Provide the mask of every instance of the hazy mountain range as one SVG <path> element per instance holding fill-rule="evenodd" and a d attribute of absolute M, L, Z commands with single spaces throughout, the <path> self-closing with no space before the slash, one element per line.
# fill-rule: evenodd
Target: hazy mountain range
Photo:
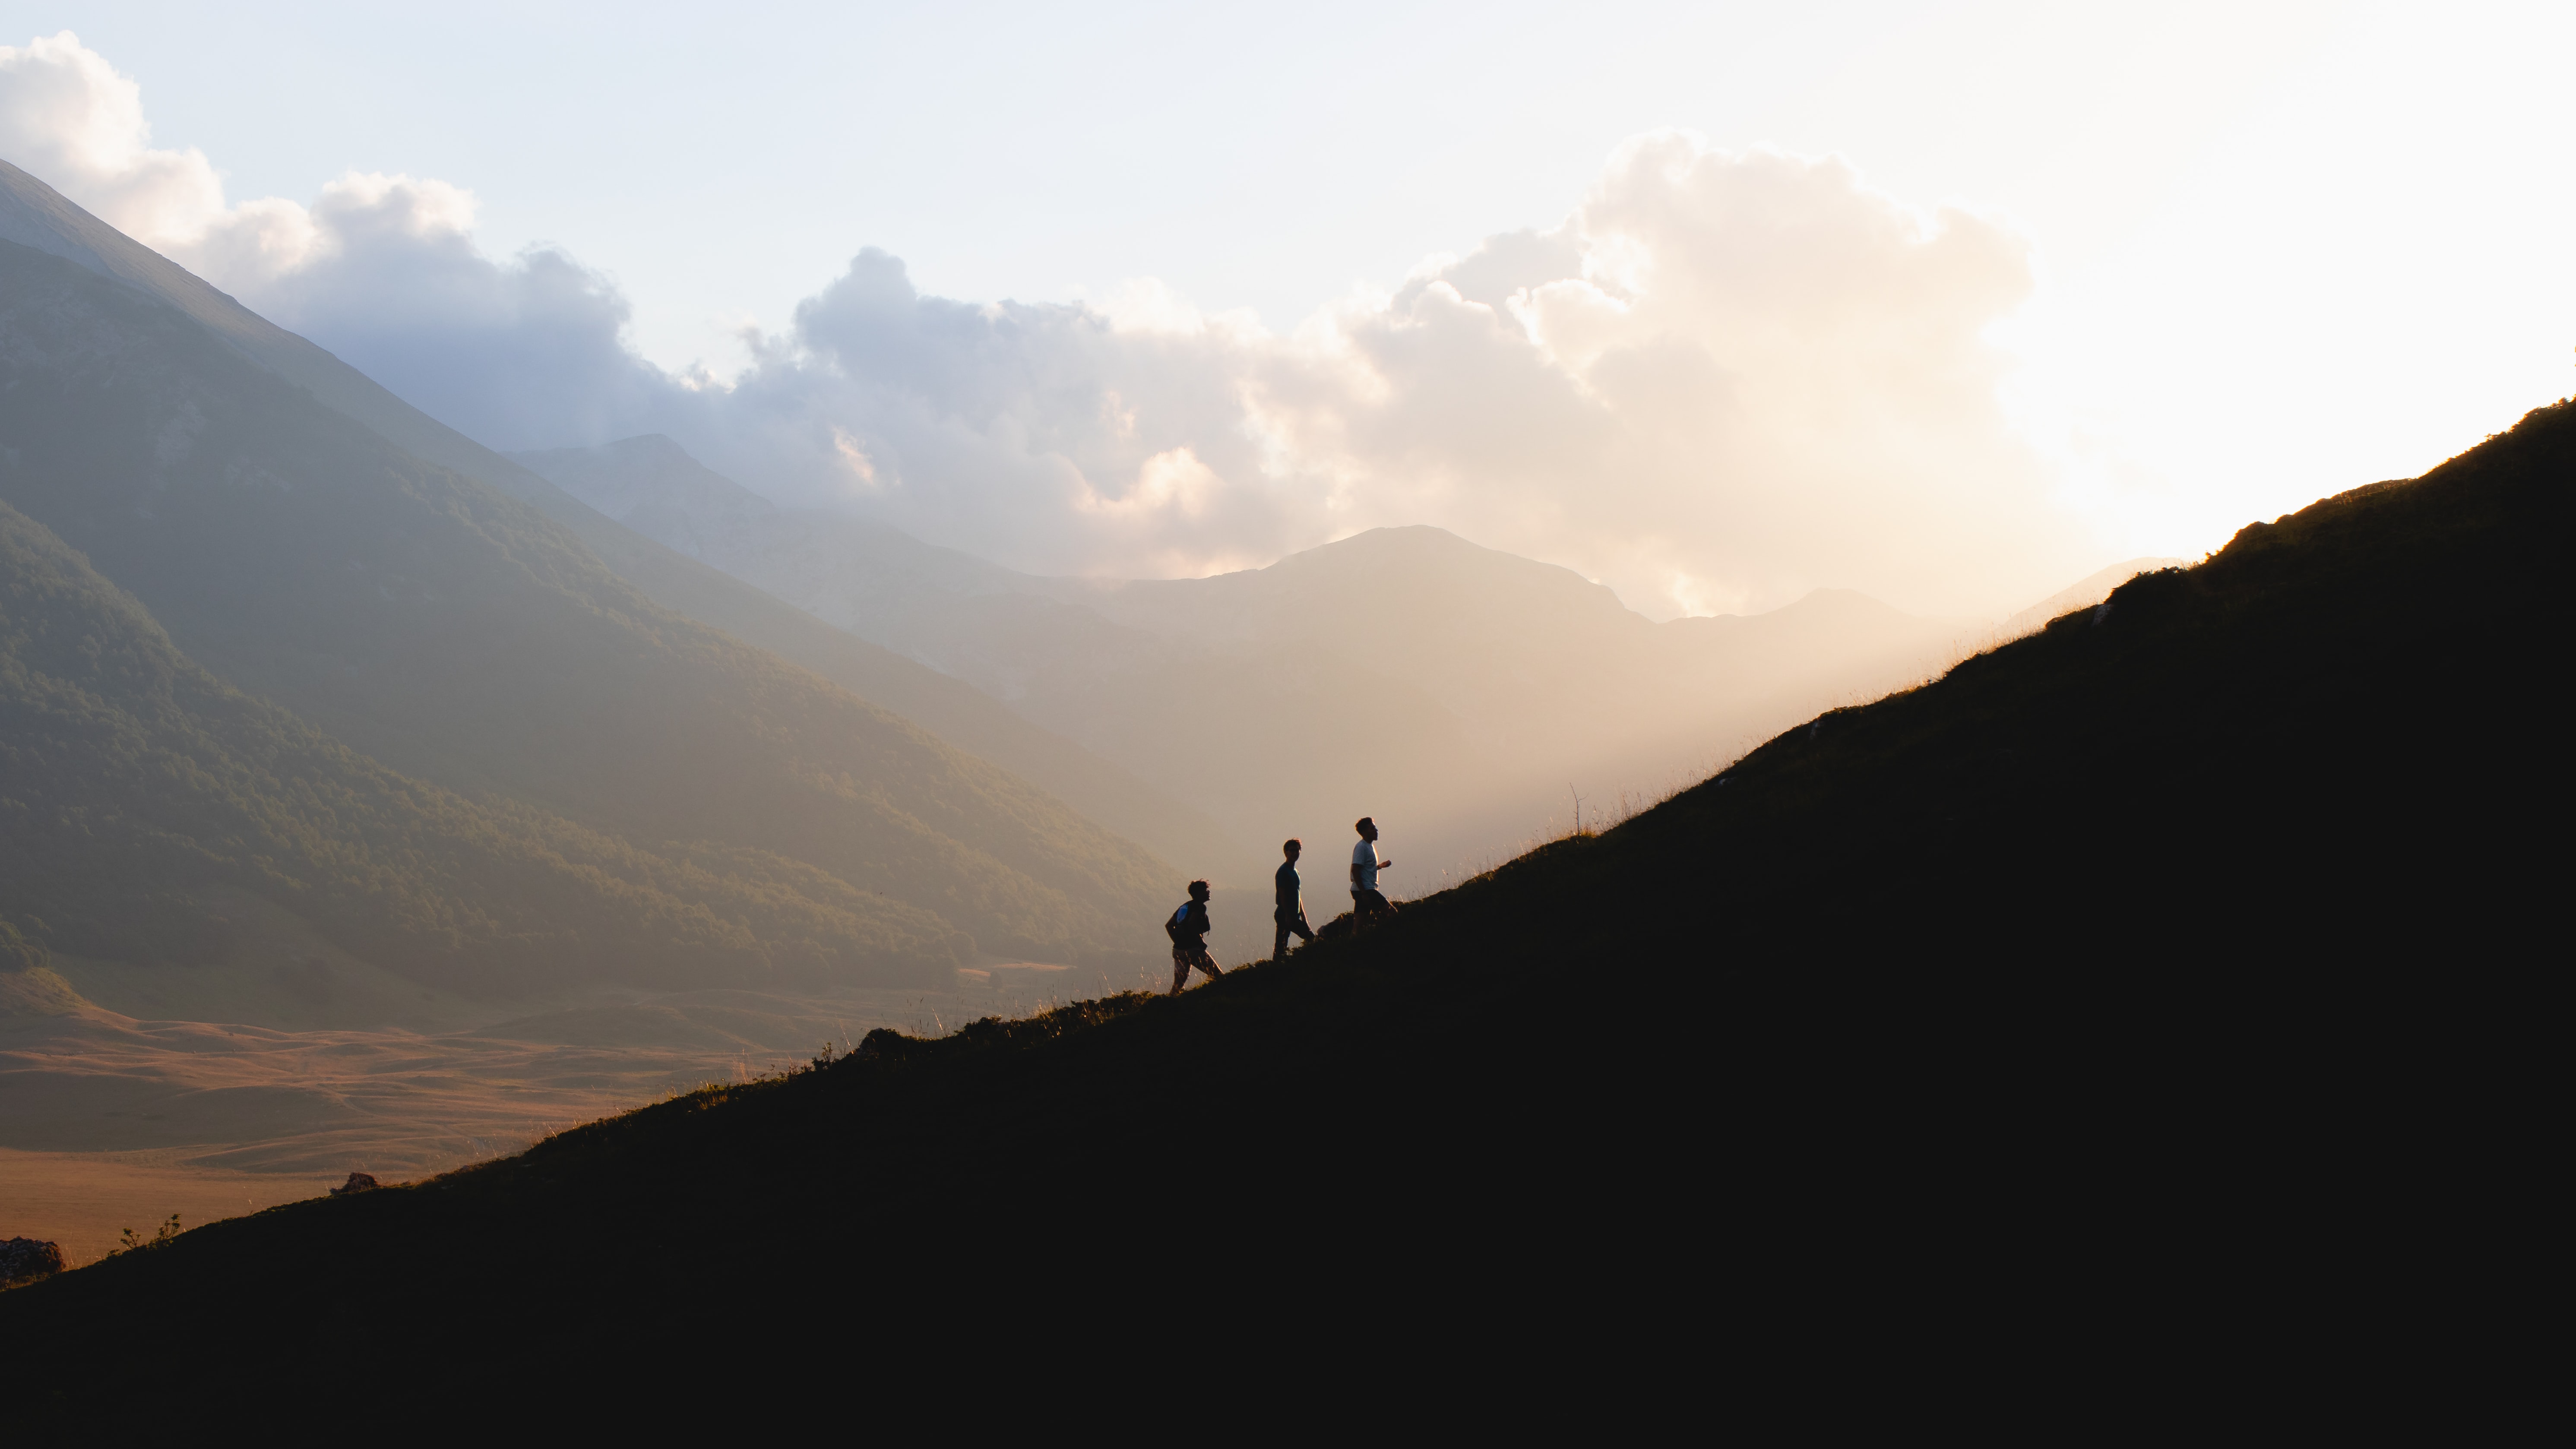
<path fill-rule="evenodd" d="M 465 462 L 477 451 L 306 344 L 275 330 L 13 171 L 4 173 L 6 234 L 55 244 L 0 243 L 0 496 L 24 519 L 13 556 L 34 572 L 11 580 L 9 629 L 26 634 L 53 627 L 20 600 L 113 583 L 191 660 L 227 685 L 292 713 L 270 732 L 310 728 L 392 771 L 492 805 L 492 819 L 561 819 L 649 853 L 673 874 L 731 882 L 799 920 L 834 911 L 887 925 L 875 946 L 844 930 L 820 959 L 737 908 L 720 913 L 770 961 L 874 979 L 918 979 L 978 952 L 1105 960 L 1145 955 L 1174 870 L 1048 795 L 812 672 L 671 609 L 601 564 L 605 553 L 728 615 L 814 636 L 809 649 L 949 700 L 951 721 L 1101 775 L 1116 774 L 956 686 L 660 550 L 496 458 L 487 467 L 526 498 L 405 449 L 371 422 Z M 64 874 L 88 894 L 76 901 L 15 870 L 0 885 L 0 911 L 74 954 L 134 949 L 117 923 L 171 916 L 153 939 L 185 940 L 194 881 L 141 870 Z M 166 839 L 190 860 L 228 855 L 201 831 L 131 812 L 84 817 L 75 737 L 60 755 L 14 747 L 6 780 L 12 848 L 31 861 L 62 857 L 103 831 Z M 23 688 L 95 692 L 51 654 Z M 600 948 L 599 968 L 658 978 L 670 962 Z M 400 930 L 424 937 L 448 929 L 435 914 L 396 914 Z M 56 540 L 83 555 L 99 580 L 72 572 Z M 142 625 L 137 612 L 94 603 L 89 612 Z M 225 771 L 184 752 L 172 771 Z M 307 781 L 286 769 L 274 789 L 292 796 Z M 596 534 L 597 548 L 538 504 Z M 509 920 L 486 900 L 457 907 Z"/>
<path fill-rule="evenodd" d="M 0 238 L 62 257 L 179 309 L 237 352 L 413 455 L 518 498 L 568 530 L 608 568 L 661 606 L 764 648 L 911 720 L 961 749 L 1001 765 L 1132 838 L 1183 849 L 1213 838 L 1213 826 L 1154 787 L 1025 722 L 972 688 L 848 635 L 610 520 L 542 479 L 417 410 L 320 348 L 265 321 L 194 276 L 73 205 L 36 179 L 0 160 Z"/>
<path fill-rule="evenodd" d="M 525 452 L 512 457 L 610 517 L 846 630 L 972 684 L 1034 722 L 1163 785 L 1222 822 L 1238 848 L 1210 872 L 1257 880 L 1286 834 L 1342 840 L 1353 816 L 1374 813 L 1416 858 L 1406 891 L 1573 822 L 1571 788 L 1598 811 L 1692 781 L 1788 721 L 1923 678 L 1995 632 L 1987 626 L 1912 617 L 1854 592 L 1824 589 L 1772 614 L 1651 622 L 1573 571 L 1490 550 L 1430 527 L 1373 530 L 1246 572 L 1189 580 L 1113 581 L 1031 577 L 860 519 L 784 509 L 700 464 L 671 439 L 649 435 L 594 448 Z M 2097 599 L 2156 560 L 2133 560 L 2082 582 L 2012 634 Z"/>

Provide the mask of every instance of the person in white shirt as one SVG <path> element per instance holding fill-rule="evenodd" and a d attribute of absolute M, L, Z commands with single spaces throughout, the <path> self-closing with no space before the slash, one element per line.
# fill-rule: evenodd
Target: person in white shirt
<path fill-rule="evenodd" d="M 1350 869 L 1350 880 L 1354 914 L 1361 919 L 1391 913 L 1394 908 L 1378 888 L 1378 871 L 1392 867 L 1393 861 L 1378 856 L 1376 846 L 1379 833 L 1371 817 L 1363 817 L 1354 824 L 1361 840 L 1354 847 Z"/>

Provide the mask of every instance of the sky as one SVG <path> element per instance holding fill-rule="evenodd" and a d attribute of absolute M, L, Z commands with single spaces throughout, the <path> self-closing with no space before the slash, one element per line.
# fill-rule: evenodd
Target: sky
<path fill-rule="evenodd" d="M 2562 150 L 2576 105 L 2552 67 L 2576 49 L 2576 6 L 2168 5 L 1025 6 L 180 6 L 0 5 L 0 154 L 494 447 L 556 447 L 657 430 L 781 503 L 863 513 L 1019 568 L 1160 576 L 1250 566 L 1376 524 L 1428 522 L 1601 579 L 1650 616 L 1776 608 L 1814 587 L 1855 587 L 1926 614 L 2002 614 L 2120 557 L 2209 551 L 2240 526 L 2354 485 L 2423 471 L 2576 383 L 2576 192 Z"/>

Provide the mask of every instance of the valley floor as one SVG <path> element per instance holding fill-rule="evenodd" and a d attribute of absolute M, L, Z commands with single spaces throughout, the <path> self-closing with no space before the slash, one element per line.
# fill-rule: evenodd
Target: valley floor
<path fill-rule="evenodd" d="M 460 1021 L 461 1003 L 428 1028 L 272 1025 L 138 1018 L 92 1004 L 65 1015 L 0 1019 L 0 1235 L 57 1241 L 72 1264 L 97 1261 L 129 1227 L 146 1236 L 175 1212 L 186 1229 L 320 1194 L 361 1170 L 391 1184 L 518 1152 L 545 1135 L 706 1084 L 760 1077 L 849 1046 L 878 1026 L 934 1038 L 982 1016 L 1021 1017 L 1065 997 L 1140 984 L 1092 980 L 1077 990 L 1066 967 L 995 962 L 963 973 L 954 992 L 853 988 L 827 994 L 599 991 Z"/>
<path fill-rule="evenodd" d="M 140 1152 L 29 1152 L 0 1148 L 0 1236 L 20 1236 L 57 1243 L 69 1266 L 85 1265 L 105 1256 L 129 1227 L 145 1238 L 175 1213 L 185 1229 L 322 1194 L 327 1185 L 321 1175 L 248 1172 L 199 1165 L 188 1148 Z"/>

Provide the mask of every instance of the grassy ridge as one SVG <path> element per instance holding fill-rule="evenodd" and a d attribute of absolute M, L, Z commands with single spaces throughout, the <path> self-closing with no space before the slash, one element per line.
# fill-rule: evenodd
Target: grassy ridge
<path fill-rule="evenodd" d="M 1162 1332 L 1313 1309 L 1339 1333 L 1571 1346 L 1636 1341 L 1639 1292 L 1778 1336 L 1924 1299 L 1916 1340 L 1975 1304 L 2070 1323 L 2069 1280 L 2100 1302 L 2207 1293 L 2211 1265 L 2258 1246 L 2275 1282 L 2312 1256 L 2340 1271 L 2387 1227 L 2365 1211 L 2390 1171 L 2452 1171 L 2497 1104 L 2543 1098 L 2531 1056 L 2504 1049 L 2537 988 L 2478 943 L 2532 921 L 2511 823 L 2546 766 L 2544 696 L 2566 610 L 2552 597 L 2576 491 L 2576 408 L 2557 406 L 2413 484 L 2359 490 L 2246 532 L 2200 568 L 2155 574 L 1921 689 L 1791 730 L 1716 778 L 1600 836 L 1565 839 L 1404 911 L 1390 926 L 1167 1000 L 1124 997 L 924 1044 L 873 1037 L 870 1052 L 777 1082 L 702 1092 L 561 1135 L 518 1157 L 406 1189 L 269 1211 L 0 1300 L 0 1340 L 65 1405 L 97 1392 L 96 1355 L 125 1322 L 258 1327 L 176 1376 L 173 1402 L 271 1355 L 363 1396 L 429 1353 L 532 1391 L 693 1393 L 657 1376 L 658 1350 L 710 1322 L 768 1322 L 824 1298 L 837 1354 L 908 1363 L 978 1324 L 1052 1322 L 1071 1334 L 1151 1300 Z M 359 1291 L 400 1292 L 403 1313 L 320 1327 L 291 1308 Z M 1036 1216 L 1065 1249 L 1032 1262 L 976 1249 Z M 431 1245 L 471 1273 L 423 1270 Z"/>

